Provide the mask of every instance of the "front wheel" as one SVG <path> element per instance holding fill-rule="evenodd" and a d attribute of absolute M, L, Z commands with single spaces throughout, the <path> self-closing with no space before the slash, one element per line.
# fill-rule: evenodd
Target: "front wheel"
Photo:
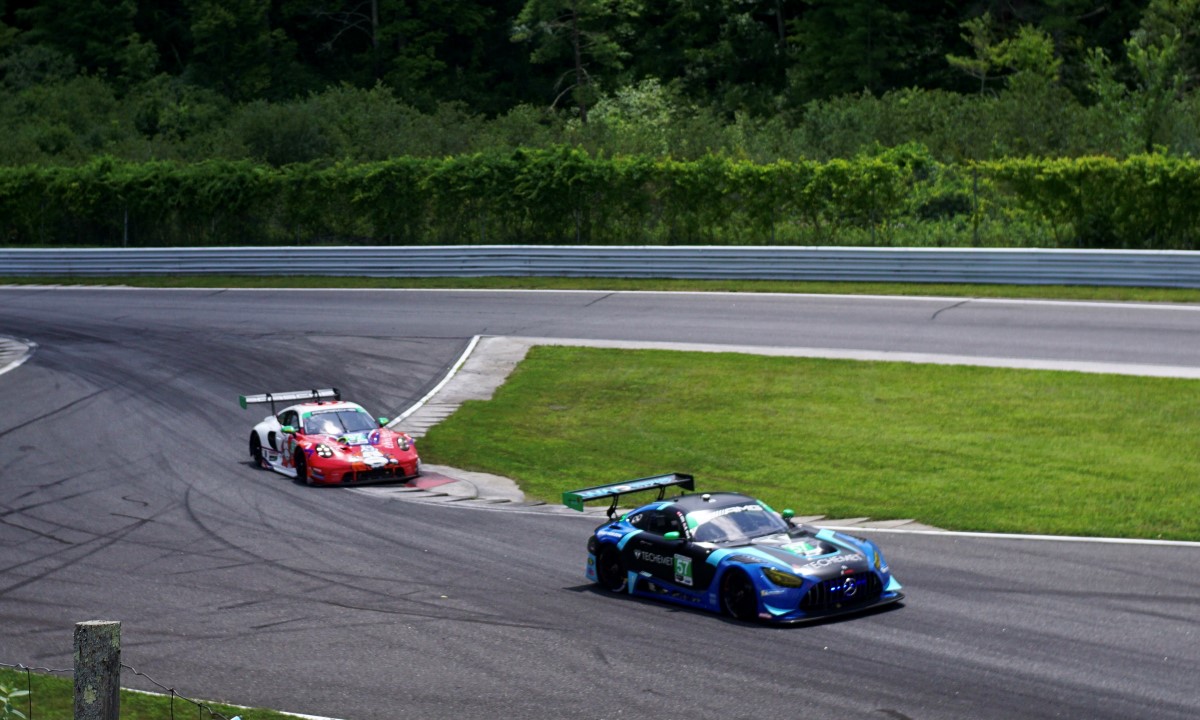
<path fill-rule="evenodd" d="M 721 583 L 721 601 L 722 609 L 729 615 L 737 620 L 750 621 L 756 620 L 758 611 L 756 594 L 752 583 L 745 573 L 739 570 L 731 570 L 723 576 Z"/>
<path fill-rule="evenodd" d="M 264 468 L 265 466 L 262 450 L 261 442 L 256 432 L 251 434 L 249 442 L 249 448 L 250 454 L 255 464 L 260 468 Z"/>
<path fill-rule="evenodd" d="M 308 485 L 312 485 L 308 470 L 304 450 L 297 450 L 294 456 L 294 465 L 296 472 L 296 482 Z"/>
<path fill-rule="evenodd" d="M 619 551 L 615 546 L 605 545 L 600 549 L 596 561 L 597 584 L 611 592 L 618 593 L 626 591 L 628 581 L 627 574 L 623 566 Z"/>

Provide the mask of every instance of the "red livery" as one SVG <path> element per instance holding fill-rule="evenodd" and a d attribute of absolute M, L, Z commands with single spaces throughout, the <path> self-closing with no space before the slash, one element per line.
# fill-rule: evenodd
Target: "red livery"
<path fill-rule="evenodd" d="M 405 433 L 389 429 L 387 418 L 376 419 L 359 405 L 341 400 L 337 389 L 325 389 L 243 396 L 239 400 L 243 408 L 255 403 L 271 403 L 272 413 L 254 427 L 249 440 L 250 455 L 258 465 L 309 484 L 330 485 L 345 485 L 408 479 L 420 475 L 421 464 L 413 438 Z M 276 402 L 303 401 L 276 411 Z"/>

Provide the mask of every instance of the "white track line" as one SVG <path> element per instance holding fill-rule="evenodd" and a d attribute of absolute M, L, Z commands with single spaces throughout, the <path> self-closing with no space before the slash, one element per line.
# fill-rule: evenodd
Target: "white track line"
<path fill-rule="evenodd" d="M 421 408 L 441 390 L 457 373 L 472 353 L 479 341 L 481 336 L 475 334 L 457 361 L 441 381 L 423 397 L 388 424 L 388 428 L 402 421 Z"/>

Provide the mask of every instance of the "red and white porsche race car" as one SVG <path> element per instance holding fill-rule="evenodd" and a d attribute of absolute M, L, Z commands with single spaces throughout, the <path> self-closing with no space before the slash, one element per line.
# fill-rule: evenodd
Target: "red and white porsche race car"
<path fill-rule="evenodd" d="M 271 403 L 272 413 L 254 427 L 249 440 L 250 455 L 258 465 L 309 484 L 338 485 L 408 479 L 420 475 L 421 464 L 413 438 L 407 434 L 389 429 L 386 418 L 375 419 L 359 405 L 341 400 L 336 388 L 242 396 L 238 400 L 244 409 L 250 404 Z M 276 411 L 276 403 L 303 401 Z"/>

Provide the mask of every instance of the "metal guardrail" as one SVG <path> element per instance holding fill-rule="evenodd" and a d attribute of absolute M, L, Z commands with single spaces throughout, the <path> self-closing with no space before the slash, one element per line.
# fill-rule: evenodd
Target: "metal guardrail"
<path fill-rule="evenodd" d="M 386 277 L 466 277 L 505 276 L 724 279 L 949 283 L 1091 285 L 1200 288 L 1200 252 L 1182 251 L 932 248 L 860 248 L 765 246 L 373 246 L 66 249 L 0 249 L 0 276 L 72 275 L 85 276 L 166 274 L 301 275 Z"/>

